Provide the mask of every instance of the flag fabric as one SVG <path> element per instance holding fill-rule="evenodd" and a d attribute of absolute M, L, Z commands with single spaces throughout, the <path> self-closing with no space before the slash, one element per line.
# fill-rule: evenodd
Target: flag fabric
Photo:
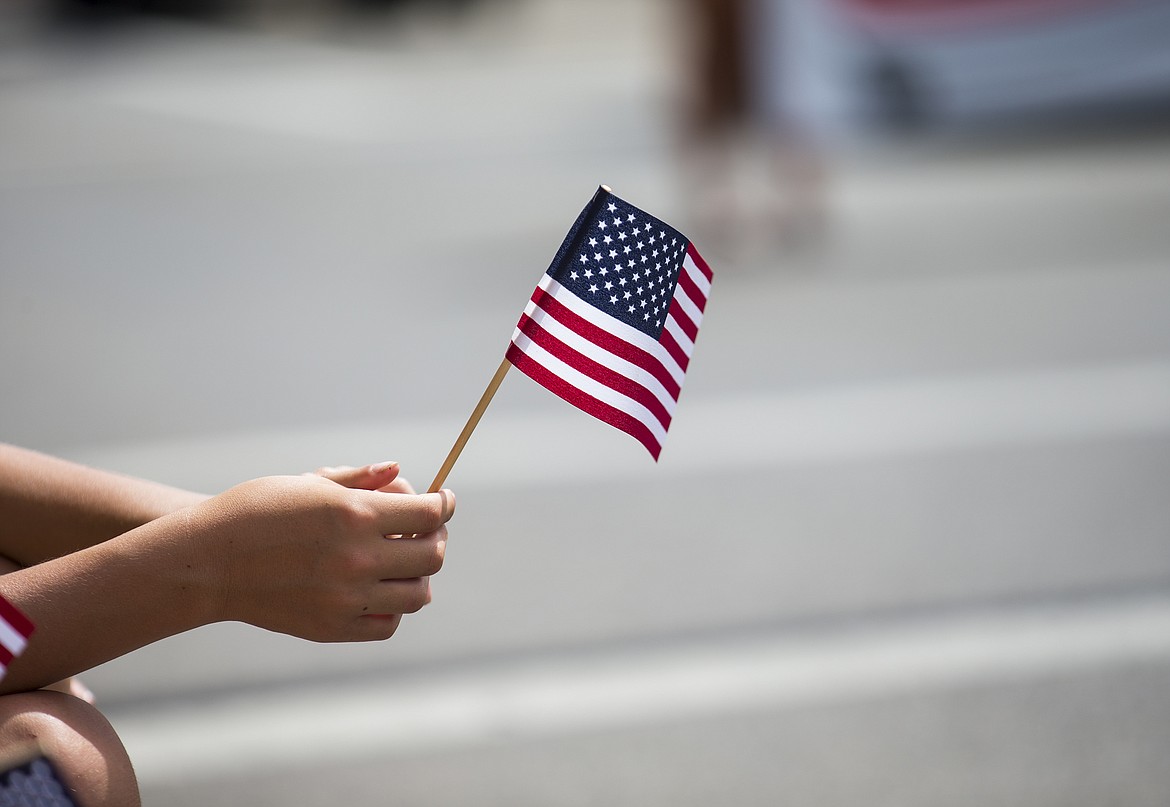
<path fill-rule="evenodd" d="M 531 297 L 514 332 L 505 357 L 513 366 L 576 407 L 638 439 L 657 460 L 680 393 L 711 287 L 712 272 L 688 239 L 665 223 L 613 195 L 602 186 L 577 219 Z"/>
<path fill-rule="evenodd" d="M 0 596 L 0 678 L 2 678 L 12 660 L 23 652 L 35 628 L 31 620 L 4 598 Z"/>

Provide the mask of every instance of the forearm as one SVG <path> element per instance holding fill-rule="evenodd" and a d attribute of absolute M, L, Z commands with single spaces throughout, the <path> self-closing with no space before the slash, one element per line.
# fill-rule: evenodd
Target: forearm
<path fill-rule="evenodd" d="M 24 449 L 0 444 L 0 553 L 23 565 L 30 565 L 90 547 L 134 529 L 154 519 L 203 500 L 205 496 L 147 481 L 87 467 Z"/>
<path fill-rule="evenodd" d="M 180 512 L 151 522 L 135 530 L 78 552 L 0 577 L 0 593 L 31 619 L 37 628 L 25 652 L 13 661 L 0 685 L 0 694 L 37 688 L 85 670 L 153 642 L 215 620 L 215 596 L 207 561 L 187 537 L 187 512 Z"/>
<path fill-rule="evenodd" d="M 272 477 L 245 482 L 213 498 L 150 521 L 130 531 L 75 552 L 0 577 L 0 594 L 31 618 L 37 629 L 23 654 L 14 660 L 0 686 L 0 693 L 40 687 L 164 638 L 212 622 L 231 620 L 318 641 L 368 641 L 390 638 L 403 614 L 416 612 L 430 600 L 429 577 L 441 569 L 447 540 L 446 523 L 455 509 L 451 491 L 420 495 L 383 491 L 394 483 L 398 466 L 390 464 L 345 472 L 352 487 L 315 475 Z"/>

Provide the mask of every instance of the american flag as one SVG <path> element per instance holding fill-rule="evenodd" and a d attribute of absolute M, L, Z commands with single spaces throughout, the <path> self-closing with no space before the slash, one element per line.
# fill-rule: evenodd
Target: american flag
<path fill-rule="evenodd" d="M 12 660 L 23 652 L 34 629 L 33 623 L 20 611 L 4 598 L 0 596 L 0 678 L 2 678 Z"/>
<path fill-rule="evenodd" d="M 710 290 L 712 272 L 687 238 L 665 223 L 613 195 L 602 186 L 576 220 L 523 312 L 505 356 L 512 365 L 569 403 L 638 439 L 657 460 L 681 390 Z"/>

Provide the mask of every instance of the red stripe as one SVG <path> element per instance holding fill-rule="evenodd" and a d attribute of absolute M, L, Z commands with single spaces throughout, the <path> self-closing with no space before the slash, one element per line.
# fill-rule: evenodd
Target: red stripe
<path fill-rule="evenodd" d="M 687 253 L 692 259 L 701 272 L 710 283 L 713 279 L 713 274 L 710 268 L 706 262 L 697 251 L 693 244 L 688 243 L 687 249 Z"/>
<path fill-rule="evenodd" d="M 566 364 L 594 380 L 645 406 L 658 420 L 664 429 L 668 427 L 671 419 L 670 414 L 656 396 L 642 385 L 580 353 L 559 340 L 526 315 L 522 315 L 517 328 L 535 343 Z"/>
<path fill-rule="evenodd" d="M 563 325 L 599 347 L 643 369 L 655 377 L 673 398 L 677 399 L 680 392 L 680 386 L 657 358 L 648 352 L 632 344 L 597 326 L 570 310 L 538 286 L 532 296 L 531 301 Z"/>
<path fill-rule="evenodd" d="M 705 310 L 707 298 L 700 290 L 697 285 L 684 268 L 680 273 L 679 278 L 679 286 L 700 312 Z"/>
<path fill-rule="evenodd" d="M 3 597 L 0 597 L 0 617 L 9 623 L 13 628 L 27 639 L 34 632 L 35 628 L 34 623 L 18 609 Z"/>
<path fill-rule="evenodd" d="M 689 358 L 684 350 L 678 343 L 675 338 L 668 330 L 664 329 L 659 341 L 672 357 L 685 372 L 689 363 Z"/>
<path fill-rule="evenodd" d="M 9 666 L 14 657 L 13 653 L 7 647 L 0 643 L 0 673 Z"/>
<path fill-rule="evenodd" d="M 662 447 L 647 427 L 639 420 L 591 396 L 565 381 L 525 354 L 515 344 L 510 344 L 505 356 L 511 364 L 547 389 L 583 411 L 625 432 L 641 442 L 657 461 Z"/>

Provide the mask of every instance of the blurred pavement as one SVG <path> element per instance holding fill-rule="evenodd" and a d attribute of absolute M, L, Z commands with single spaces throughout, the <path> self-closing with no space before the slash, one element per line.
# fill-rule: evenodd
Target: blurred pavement
<path fill-rule="evenodd" d="M 662 462 L 515 374 L 507 380 L 448 483 L 461 497 L 435 602 L 384 645 L 322 647 L 236 625 L 214 625 L 111 662 L 86 677 L 137 760 L 148 805 L 533 804 L 1166 805 L 1170 795 L 1170 501 L 1170 139 L 1150 131 L 1011 141 L 872 145 L 835 154 L 830 186 L 833 216 L 825 244 L 794 252 L 763 242 L 702 250 L 717 274 L 710 307 Z M 81 41 L 29 36 L 10 23 L 0 55 L 0 414 L 4 440 L 210 492 L 256 475 L 397 458 L 418 485 L 428 482 L 498 363 L 518 313 L 569 224 L 598 183 L 688 231 L 688 208 L 671 145 L 671 24 L 665 3 L 492 3 L 459 21 L 404 15 L 393 25 L 215 27 L 174 20 L 140 21 Z"/>

